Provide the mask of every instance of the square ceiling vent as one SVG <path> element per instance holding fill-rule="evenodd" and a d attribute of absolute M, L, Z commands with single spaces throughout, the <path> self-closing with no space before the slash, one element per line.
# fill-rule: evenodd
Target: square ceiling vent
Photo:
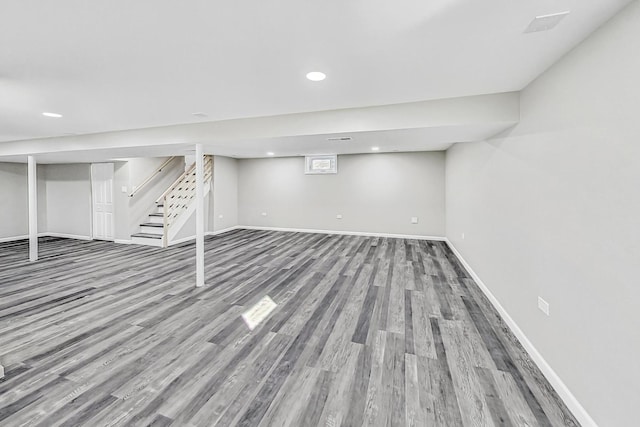
<path fill-rule="evenodd" d="M 535 32 L 548 31 L 554 29 L 571 11 L 565 11 L 563 12 L 546 15 L 539 16 L 535 17 L 526 29 L 525 29 L 524 33 L 531 33 Z"/>

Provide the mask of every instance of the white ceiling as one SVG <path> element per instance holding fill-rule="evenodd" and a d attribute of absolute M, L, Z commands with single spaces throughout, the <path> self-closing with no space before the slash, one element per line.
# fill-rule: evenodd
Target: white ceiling
<path fill-rule="evenodd" d="M 519 90 L 621 8 L 630 0 L 541 0 L 531 1 L 495 0 L 406 0 L 399 2 L 384 0 L 328 0 L 313 2 L 290 0 L 224 2 L 207 0 L 120 0 L 98 1 L 74 0 L 2 0 L 0 7 L 0 141 L 8 141 L 159 126 L 163 125 L 376 105 Z M 571 13 L 557 28 L 549 32 L 522 34 L 533 17 L 571 9 Z M 305 73 L 316 69 L 329 75 L 324 82 L 315 83 L 305 80 Z M 43 110 L 64 114 L 60 120 L 41 116 Z M 195 112 L 206 112 L 205 120 L 190 115 Z M 288 141 L 274 141 L 274 146 L 287 146 Z"/>

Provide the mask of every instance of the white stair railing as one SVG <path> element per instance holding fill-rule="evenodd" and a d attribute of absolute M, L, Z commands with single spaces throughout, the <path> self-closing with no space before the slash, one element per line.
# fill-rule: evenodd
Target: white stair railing
<path fill-rule="evenodd" d="M 168 243 L 169 230 L 177 221 L 189 208 L 196 195 L 196 172 L 194 163 L 191 167 L 176 180 L 156 201 L 157 206 L 162 205 L 163 219 L 163 246 L 166 247 Z M 212 177 L 213 169 L 213 160 L 212 156 L 205 156 L 204 163 L 204 181 L 205 185 L 209 184 Z"/>

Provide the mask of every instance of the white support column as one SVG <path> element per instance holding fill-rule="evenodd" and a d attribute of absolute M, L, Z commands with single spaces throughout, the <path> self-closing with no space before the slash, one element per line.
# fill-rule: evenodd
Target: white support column
<path fill-rule="evenodd" d="M 204 286 L 204 213 L 204 175 L 203 148 L 202 144 L 196 144 L 196 286 L 200 287 Z"/>
<path fill-rule="evenodd" d="M 38 220 L 37 197 L 37 185 L 36 162 L 34 156 L 28 156 L 28 204 L 29 226 L 29 253 L 30 261 L 33 262 L 38 260 Z"/>

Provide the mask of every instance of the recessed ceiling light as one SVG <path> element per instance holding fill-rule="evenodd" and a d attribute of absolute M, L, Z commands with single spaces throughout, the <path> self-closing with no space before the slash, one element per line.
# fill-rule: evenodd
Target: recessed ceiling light
<path fill-rule="evenodd" d="M 309 80 L 314 81 L 321 81 L 325 79 L 326 77 L 326 75 L 324 73 L 316 71 L 312 72 L 310 72 L 306 74 L 306 78 Z"/>
<path fill-rule="evenodd" d="M 371 150 L 374 151 L 379 151 L 379 147 L 371 147 Z"/>
<path fill-rule="evenodd" d="M 50 112 L 43 112 L 42 115 L 48 117 L 56 118 L 60 118 L 63 117 L 62 114 Z"/>
<path fill-rule="evenodd" d="M 267 152 L 266 154 L 269 156 L 273 156 L 276 154 L 273 152 Z"/>

